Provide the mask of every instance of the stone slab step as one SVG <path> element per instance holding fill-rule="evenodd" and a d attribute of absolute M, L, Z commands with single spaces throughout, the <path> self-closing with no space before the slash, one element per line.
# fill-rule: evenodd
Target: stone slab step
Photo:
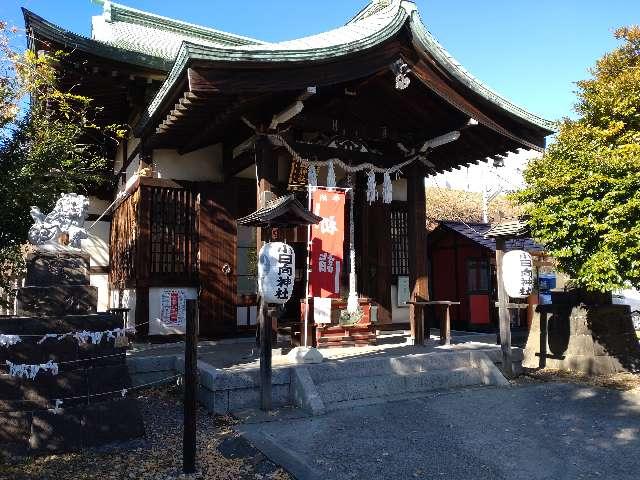
<path fill-rule="evenodd" d="M 326 409 L 331 410 L 333 404 L 341 402 L 406 393 L 415 393 L 436 390 L 441 390 L 483 384 L 481 372 L 476 368 L 468 366 L 454 369 L 440 369 L 417 373 L 380 375 L 350 378 L 327 381 L 317 385 L 318 391 Z"/>
<path fill-rule="evenodd" d="M 397 357 L 366 358 L 357 360 L 351 359 L 328 362 L 312 366 L 309 370 L 311 377 L 315 383 L 322 384 L 323 382 L 381 375 L 404 375 L 442 369 L 447 370 L 464 367 L 468 367 L 473 364 L 470 353 L 466 352 L 444 353 L 438 352 L 424 354 L 408 355 Z"/>

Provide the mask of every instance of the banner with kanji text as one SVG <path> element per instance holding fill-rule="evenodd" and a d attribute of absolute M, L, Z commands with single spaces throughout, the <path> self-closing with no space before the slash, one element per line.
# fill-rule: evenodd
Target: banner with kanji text
<path fill-rule="evenodd" d="M 344 235 L 345 191 L 320 187 L 316 187 L 311 190 L 312 200 L 312 211 L 323 219 L 320 223 L 311 227 L 310 248 L 309 295 L 313 297 L 334 298 L 340 297 L 340 276 L 344 269 L 343 249 Z"/>

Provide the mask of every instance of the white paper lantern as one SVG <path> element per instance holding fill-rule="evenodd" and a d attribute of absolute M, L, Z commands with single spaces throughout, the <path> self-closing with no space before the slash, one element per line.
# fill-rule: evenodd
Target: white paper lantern
<path fill-rule="evenodd" d="M 509 297 L 516 298 L 527 298 L 532 292 L 534 284 L 533 273 L 533 261 L 531 256 L 528 252 L 521 250 L 514 250 L 508 252 L 503 256 L 502 273 L 505 290 Z"/>
<path fill-rule="evenodd" d="M 291 297 L 294 285 L 295 271 L 295 253 L 293 249 L 290 245 L 280 242 L 271 242 L 264 245 L 261 249 L 259 254 L 258 269 L 258 286 L 259 292 L 266 303 L 283 304 L 287 302 Z"/>

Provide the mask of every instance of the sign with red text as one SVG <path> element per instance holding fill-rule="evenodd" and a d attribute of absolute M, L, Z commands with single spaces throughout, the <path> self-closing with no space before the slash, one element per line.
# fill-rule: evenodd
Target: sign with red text
<path fill-rule="evenodd" d="M 320 223 L 311 227 L 310 250 L 309 295 L 313 297 L 332 298 L 340 297 L 340 276 L 344 269 L 343 249 L 344 235 L 345 192 L 318 187 L 311 191 L 312 199 L 312 212 L 323 218 Z"/>
<path fill-rule="evenodd" d="M 160 321 L 166 326 L 175 327 L 184 326 L 186 323 L 186 298 L 185 291 L 181 289 L 167 289 L 162 291 L 161 296 Z"/>

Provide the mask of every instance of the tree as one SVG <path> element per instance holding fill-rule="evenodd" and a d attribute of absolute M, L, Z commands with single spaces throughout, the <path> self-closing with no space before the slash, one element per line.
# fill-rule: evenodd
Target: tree
<path fill-rule="evenodd" d="M 99 110 L 91 99 L 60 88 L 58 67 L 65 62 L 66 55 L 62 52 L 37 54 L 29 49 L 22 51 L 12 45 L 19 35 L 18 30 L 0 21 L 0 177 L 0 274 L 0 288 L 8 290 L 10 277 L 20 274 L 22 269 L 21 248 L 26 241 L 28 230 L 32 223 L 29 206 L 38 206 L 43 211 L 49 211 L 62 192 L 88 193 L 110 181 L 109 164 L 101 147 L 105 138 L 113 141 L 124 132 L 116 126 L 99 126 L 94 121 Z"/>
<path fill-rule="evenodd" d="M 564 119 L 560 124 L 556 141 L 550 145 L 543 157 L 532 161 L 524 173 L 526 188 L 514 195 L 515 200 L 523 204 L 533 236 L 545 245 L 548 251 L 556 259 L 560 269 L 570 275 L 577 285 L 590 290 L 607 292 L 629 285 L 640 288 L 640 26 L 616 29 L 615 37 L 623 42 L 620 46 L 597 61 L 591 72 L 592 78 L 578 82 L 577 120 Z"/>

